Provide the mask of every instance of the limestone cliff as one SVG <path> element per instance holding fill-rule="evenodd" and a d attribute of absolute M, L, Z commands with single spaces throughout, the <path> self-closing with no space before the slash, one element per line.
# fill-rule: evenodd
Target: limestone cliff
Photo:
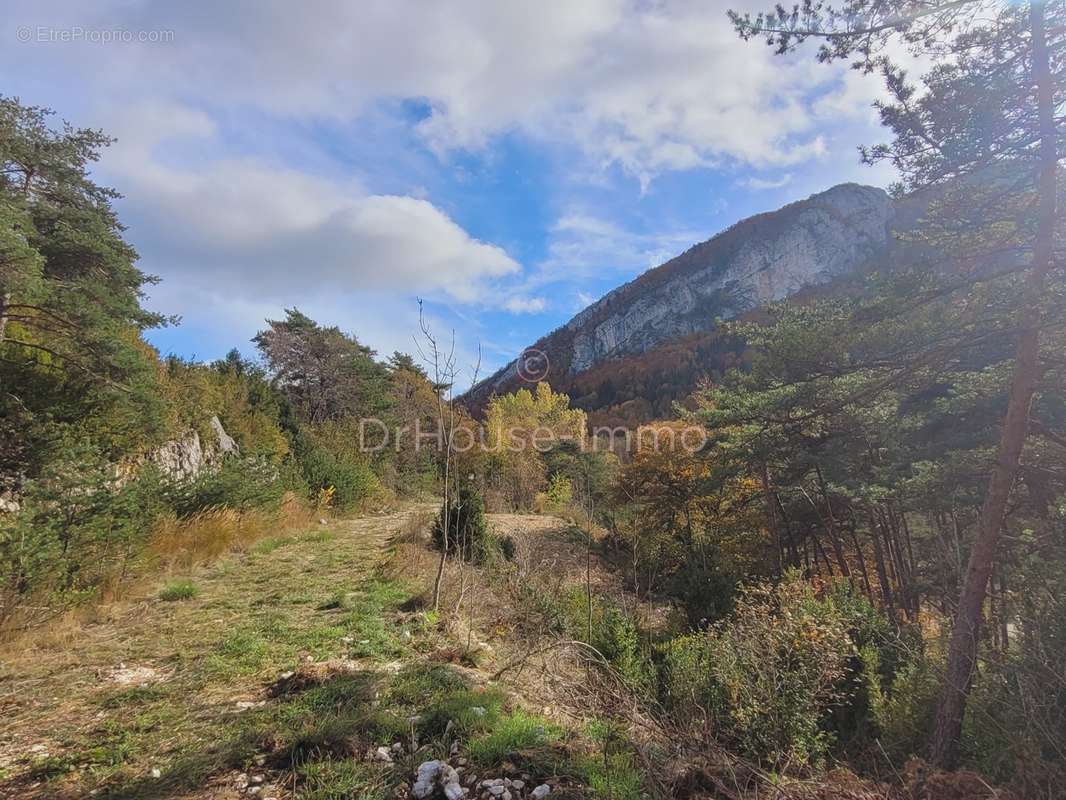
<path fill-rule="evenodd" d="M 575 316 L 570 322 L 533 345 L 545 354 L 550 365 L 545 378 L 554 384 L 564 385 L 569 377 L 612 359 L 643 353 L 669 340 L 714 328 L 718 320 L 731 319 L 757 306 L 787 298 L 805 288 L 822 284 L 884 258 L 891 244 L 896 205 L 882 189 L 855 184 L 842 184 L 802 201 L 745 220 L 611 292 Z M 477 386 L 468 397 L 478 406 L 492 393 L 510 391 L 521 383 L 516 360 Z"/>

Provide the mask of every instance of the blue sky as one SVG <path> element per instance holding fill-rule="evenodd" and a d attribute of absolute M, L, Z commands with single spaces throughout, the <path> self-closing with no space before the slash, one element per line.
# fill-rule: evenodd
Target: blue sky
<path fill-rule="evenodd" d="M 384 354 L 413 347 L 419 297 L 437 333 L 454 330 L 464 364 L 480 346 L 489 372 L 610 289 L 741 219 L 850 179 L 884 186 L 892 176 L 857 164 L 856 145 L 881 140 L 871 104 L 881 89 L 876 79 L 815 63 L 810 53 L 783 60 L 760 43 L 737 41 L 724 14 L 730 3 L 587 0 L 583 2 L 332 2 L 160 3 L 104 0 L 96 3 L 8 3 L 0 55 L 5 93 L 51 108 L 74 124 L 104 128 L 119 139 L 95 168 L 99 178 L 125 194 L 118 207 L 145 271 L 162 277 L 148 301 L 152 308 L 182 317 L 182 324 L 149 336 L 164 351 L 207 360 L 248 342 L 265 320 L 294 305 L 325 323 L 338 324 Z"/>

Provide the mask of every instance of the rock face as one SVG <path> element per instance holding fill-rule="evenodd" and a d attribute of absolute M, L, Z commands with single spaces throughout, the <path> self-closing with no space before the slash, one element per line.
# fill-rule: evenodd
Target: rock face
<path fill-rule="evenodd" d="M 670 269 L 672 261 L 658 269 L 675 273 L 661 281 L 650 281 L 644 276 L 613 291 L 576 316 L 565 328 L 574 332 L 571 372 L 578 372 L 614 356 L 644 352 L 665 339 L 705 330 L 718 317 L 729 319 L 751 308 L 783 299 L 808 286 L 816 285 L 853 270 L 881 254 L 887 246 L 893 206 L 885 191 L 847 183 L 761 218 L 754 218 L 688 251 L 677 260 L 686 260 L 685 269 Z M 727 241 L 743 231 L 737 242 Z"/>
<path fill-rule="evenodd" d="M 802 201 L 745 220 L 611 292 L 535 345 L 551 361 L 546 380 L 576 374 L 607 360 L 648 351 L 668 339 L 712 329 L 718 319 L 731 319 L 753 308 L 791 296 L 806 287 L 815 286 L 883 259 L 892 242 L 891 231 L 896 213 L 894 203 L 882 189 L 855 184 L 842 184 Z M 520 382 L 516 360 L 471 391 L 471 399 L 481 403 L 492 392 L 510 391 Z"/>
<path fill-rule="evenodd" d="M 194 430 L 188 432 L 182 438 L 167 442 L 149 455 L 148 461 L 154 464 L 168 477 L 174 480 L 185 480 L 194 478 L 206 468 L 216 466 L 223 456 L 240 452 L 235 440 L 227 434 L 217 416 L 213 416 L 208 423 L 216 440 L 205 447 L 198 432 Z"/>

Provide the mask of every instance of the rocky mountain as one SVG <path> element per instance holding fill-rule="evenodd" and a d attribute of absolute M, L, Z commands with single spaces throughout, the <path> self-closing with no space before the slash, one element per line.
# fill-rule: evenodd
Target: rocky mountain
<path fill-rule="evenodd" d="M 472 406 L 481 406 L 492 394 L 510 391 L 539 377 L 566 391 L 583 375 L 608 370 L 613 362 L 641 357 L 679 339 L 713 331 L 719 320 L 728 320 L 773 301 L 779 301 L 884 260 L 892 244 L 891 232 L 901 214 L 901 208 L 881 189 L 848 182 L 779 209 L 748 218 L 605 295 L 560 328 L 538 341 L 523 355 L 472 389 L 467 398 Z"/>

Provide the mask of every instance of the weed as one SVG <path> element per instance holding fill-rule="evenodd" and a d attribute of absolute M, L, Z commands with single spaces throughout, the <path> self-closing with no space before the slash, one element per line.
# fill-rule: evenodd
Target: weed
<path fill-rule="evenodd" d="M 529 751 L 547 747 L 561 740 L 563 735 L 563 729 L 542 718 L 528 714 L 521 710 L 515 710 L 511 714 L 500 719 L 491 731 L 474 737 L 468 742 L 467 751 L 472 761 L 484 768 L 494 768 L 508 760 L 518 763 L 529 762 Z"/>
<path fill-rule="evenodd" d="M 299 797 L 303 800 L 346 800 L 357 797 L 363 800 L 386 800 L 390 795 L 390 782 L 385 770 L 381 767 L 349 759 L 335 759 L 327 757 L 323 760 L 310 762 L 301 766 L 297 771 L 301 786 Z"/>
<path fill-rule="evenodd" d="M 169 581 L 162 589 L 159 594 L 159 598 L 164 601 L 172 602 L 192 599 L 199 594 L 199 588 L 188 579 Z"/>

